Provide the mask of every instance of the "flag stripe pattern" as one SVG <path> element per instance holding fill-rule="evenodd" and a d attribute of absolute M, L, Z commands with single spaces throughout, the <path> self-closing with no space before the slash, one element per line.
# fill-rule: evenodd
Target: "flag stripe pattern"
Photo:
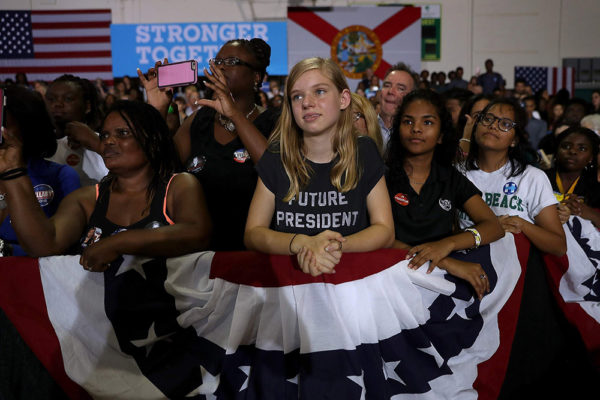
<path fill-rule="evenodd" d="M 112 81 L 112 61 L 110 49 L 110 35 L 111 13 L 109 9 L 93 10 L 68 10 L 0 11 L 0 79 L 13 78 L 17 72 L 27 73 L 29 80 L 41 80 L 50 81 L 63 74 L 68 73 L 89 79 L 99 78 Z"/>
<path fill-rule="evenodd" d="M 416 7 L 404 7 L 403 9 L 396 13 L 390 18 L 372 30 L 378 35 L 378 36 L 383 44 L 395 36 L 398 32 L 407 28 L 419 20 L 421 16 L 420 9 Z"/>
<path fill-rule="evenodd" d="M 357 255 L 345 255 L 334 276 L 313 278 L 298 271 L 289 256 L 267 256 L 249 252 L 225 253 L 204 252 L 171 259 L 143 259 L 126 256 L 102 274 L 84 272 L 75 256 L 51 257 L 39 259 L 39 273 L 49 320 L 57 337 L 66 373 L 95 398 L 139 398 L 248 399 L 391 398 L 400 394 L 410 394 L 412 398 L 496 398 L 501 388 L 482 385 L 489 377 L 478 375 L 478 367 L 486 363 L 495 353 L 510 344 L 510 338 L 500 344 L 498 315 L 511 297 L 521 274 L 521 264 L 512 234 L 499 241 L 471 252 L 455 253 L 457 258 L 480 263 L 489 277 L 493 291 L 481 301 L 474 298 L 470 285 L 437 269 L 426 275 L 427 264 L 417 271 L 408 269 L 404 251 L 386 250 Z M 4 278 L 3 268 L 12 266 L 0 262 L 0 275 Z M 16 300 L 0 297 L 3 303 Z"/>
<path fill-rule="evenodd" d="M 546 255 L 545 259 L 551 282 L 551 287 L 567 319 L 577 327 L 588 350 L 592 355 L 596 366 L 600 367 L 600 234 L 593 224 L 589 221 L 573 215 L 564 227 L 567 244 L 567 255 L 563 257 Z"/>
<path fill-rule="evenodd" d="M 71 400 L 86 400 L 90 398 L 86 391 L 67 376 L 62 357 L 60 345 L 57 334 L 48 316 L 39 267 L 37 259 L 25 257 L 7 257 L 0 260 L 0 307 L 18 331 L 25 342 Z"/>

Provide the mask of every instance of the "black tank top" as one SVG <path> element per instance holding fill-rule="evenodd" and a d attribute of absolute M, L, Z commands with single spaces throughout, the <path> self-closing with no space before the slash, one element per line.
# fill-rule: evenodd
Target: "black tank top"
<path fill-rule="evenodd" d="M 205 350 L 198 351 L 204 343 L 192 326 L 183 329 L 176 320 L 180 313 L 177 308 L 175 298 L 166 290 L 165 285 L 168 275 L 167 260 L 164 256 L 150 259 L 142 257 L 126 263 L 123 256 L 119 256 L 103 273 L 104 283 L 104 309 L 112 325 L 121 351 L 133 358 L 144 375 L 168 398 L 181 398 L 198 386 L 200 367 Z M 86 233 L 91 231 L 90 237 L 94 240 L 106 237 L 124 230 L 149 228 L 155 225 L 161 226 L 173 223 L 166 213 L 166 200 L 169 184 L 162 185 L 155 194 L 151 202 L 149 215 L 132 225 L 122 226 L 116 224 L 106 218 L 110 194 L 110 182 L 101 182 L 96 188 L 96 206 L 90 218 Z M 155 340 L 151 333 L 158 337 L 168 337 L 168 340 Z M 83 236 L 81 251 L 87 235 Z"/>
<path fill-rule="evenodd" d="M 159 186 L 151 202 L 149 214 L 140 220 L 128 226 L 122 226 L 114 223 L 106 217 L 110 196 L 110 187 L 111 181 L 104 181 L 96 185 L 96 202 L 95 207 L 91 215 L 85 232 L 80 241 L 80 253 L 89 245 L 94 243 L 101 239 L 127 230 L 136 229 L 150 229 L 173 224 L 167 213 L 166 206 L 166 200 L 168 188 L 172 179 L 172 176 L 168 183 Z"/>

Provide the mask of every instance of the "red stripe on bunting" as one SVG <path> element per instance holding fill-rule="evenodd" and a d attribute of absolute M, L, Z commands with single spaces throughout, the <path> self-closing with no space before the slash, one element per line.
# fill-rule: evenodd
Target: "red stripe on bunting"
<path fill-rule="evenodd" d="M 273 255 L 251 252 L 216 252 L 212 260 L 210 278 L 219 278 L 233 283 L 261 287 L 280 287 L 284 286 L 323 282 L 333 284 L 339 284 L 364 278 L 384 270 L 405 259 L 407 250 L 385 249 L 366 253 L 352 253 L 344 255 L 335 269 L 336 274 L 325 274 L 314 277 L 301 271 L 297 264 L 295 256 Z M 242 268 L 244 273 L 240 274 Z"/>
<path fill-rule="evenodd" d="M 569 268 L 569 258 L 565 255 L 561 257 L 545 254 L 544 258 L 551 283 L 550 287 L 557 302 L 562 311 L 569 322 L 576 326 L 587 349 L 596 367 L 600 370 L 600 335 L 597 334 L 600 332 L 600 324 L 583 309 L 579 303 L 566 303 L 563 298 L 560 292 L 560 281 Z"/>
<path fill-rule="evenodd" d="M 89 395 L 66 375 L 59 342 L 47 314 L 45 301 L 37 259 L 25 257 L 7 257 L 0 259 L 0 306 L 20 334 L 25 343 L 29 346 L 53 378 L 71 399 L 90 399 Z"/>
<path fill-rule="evenodd" d="M 420 7 L 415 7 L 407 6 L 383 22 L 373 30 L 376 33 L 382 45 L 383 44 L 419 20 L 421 16 L 421 11 Z"/>
<path fill-rule="evenodd" d="M 339 30 L 332 25 L 327 21 L 308 9 L 299 8 L 295 8 L 293 12 L 288 13 L 288 18 L 302 27 L 328 44 L 331 44 L 336 35 L 338 34 Z M 318 30 L 313 28 L 318 27 Z"/>
<path fill-rule="evenodd" d="M 516 329 L 524 285 L 524 279 L 527 267 L 531 245 L 523 233 L 514 235 L 515 244 L 519 261 L 521 265 L 522 270 L 514 289 L 509 298 L 498 314 L 498 324 L 500 339 L 499 347 L 491 358 L 477 366 L 477 378 L 473 386 L 477 390 L 479 400 L 494 400 L 498 398 L 502 387 L 507 369 Z"/>

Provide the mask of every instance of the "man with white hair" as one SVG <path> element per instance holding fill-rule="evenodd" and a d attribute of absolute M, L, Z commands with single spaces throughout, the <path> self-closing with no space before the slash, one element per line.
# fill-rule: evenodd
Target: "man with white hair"
<path fill-rule="evenodd" d="M 600 114 L 590 114 L 581 119 L 580 125 L 584 127 L 589 129 L 593 131 L 598 135 L 600 136 Z"/>
<path fill-rule="evenodd" d="M 380 91 L 380 111 L 378 119 L 383 139 L 384 149 L 389 141 L 392 128 L 393 119 L 398 109 L 402 102 L 404 96 L 415 89 L 419 85 L 414 76 L 415 74 L 409 66 L 404 63 L 399 63 L 392 66 L 386 73 Z"/>

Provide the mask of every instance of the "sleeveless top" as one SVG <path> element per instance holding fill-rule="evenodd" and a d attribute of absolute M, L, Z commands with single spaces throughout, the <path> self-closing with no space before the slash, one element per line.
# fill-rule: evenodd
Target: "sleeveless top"
<path fill-rule="evenodd" d="M 151 229 L 174 224 L 167 212 L 167 195 L 169 186 L 172 180 L 175 175 L 173 175 L 167 184 L 160 185 L 155 193 L 151 202 L 149 214 L 140 220 L 128 226 L 122 226 L 114 223 L 106 217 L 110 196 L 110 185 L 111 181 L 104 181 L 96 185 L 96 204 L 89 220 L 88 224 L 80 241 L 80 253 L 89 245 L 94 243 L 101 239 L 127 230 L 136 229 Z"/>
<path fill-rule="evenodd" d="M 164 398 L 181 398 L 198 386 L 197 376 L 201 359 L 197 351 L 189 351 L 200 348 L 200 340 L 193 326 L 184 328 L 176 321 L 181 312 L 177 309 L 175 299 L 167 290 L 165 285 L 169 272 L 166 257 L 137 258 L 129 264 L 121 255 L 102 273 L 104 292 L 104 310 L 113 328 L 120 350 L 125 354 L 129 355 L 146 377 L 150 381 L 164 394 Z M 166 201 L 169 183 L 160 186 L 151 201 L 149 215 L 128 226 L 117 225 L 106 218 L 110 194 L 110 186 L 108 182 L 101 182 L 96 188 L 96 206 L 90 218 L 88 228 L 85 233 L 92 232 L 82 238 L 81 251 L 86 245 L 86 238 L 90 235 L 89 243 L 122 231 L 132 229 L 142 229 L 161 226 L 173 223 L 166 212 Z M 149 335 L 150 330 L 159 336 L 155 339 Z M 170 340 L 159 340 L 162 336 Z"/>

